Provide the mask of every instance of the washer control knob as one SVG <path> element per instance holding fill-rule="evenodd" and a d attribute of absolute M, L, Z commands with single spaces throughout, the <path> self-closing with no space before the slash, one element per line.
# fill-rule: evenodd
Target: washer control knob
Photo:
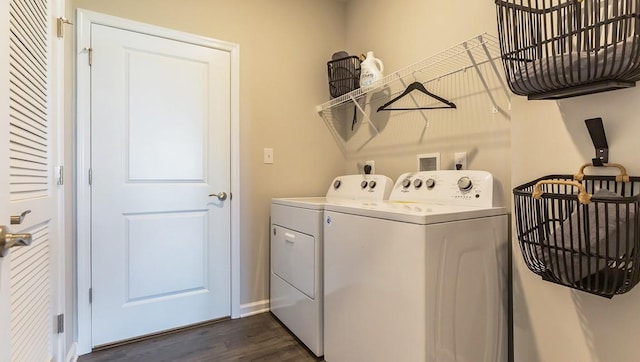
<path fill-rule="evenodd" d="M 376 181 L 373 180 L 369 182 L 369 185 L 370 189 L 374 189 L 375 188 L 377 184 Z"/>
<path fill-rule="evenodd" d="M 434 179 L 430 178 L 428 179 L 427 179 L 425 183 L 427 188 L 431 189 L 432 188 L 434 187 L 436 183 Z"/>
<path fill-rule="evenodd" d="M 341 185 L 341 181 L 338 179 L 334 181 L 333 185 L 334 189 L 338 189 Z"/>
<path fill-rule="evenodd" d="M 361 188 L 363 189 L 367 187 L 368 183 L 367 181 L 362 181 L 361 184 Z"/>
<path fill-rule="evenodd" d="M 473 185 L 473 184 L 470 178 L 465 176 L 466 177 L 461 177 L 458 181 L 458 186 L 461 191 L 468 191 L 472 189 Z"/>
<path fill-rule="evenodd" d="M 421 187 L 423 183 L 421 179 L 415 179 L 414 182 L 414 187 L 417 189 Z"/>
<path fill-rule="evenodd" d="M 402 187 L 406 189 L 407 188 L 411 185 L 411 180 L 408 178 L 407 178 L 402 181 Z"/>

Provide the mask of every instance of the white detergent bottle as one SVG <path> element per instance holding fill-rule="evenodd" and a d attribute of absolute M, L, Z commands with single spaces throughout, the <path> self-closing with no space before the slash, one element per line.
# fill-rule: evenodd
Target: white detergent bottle
<path fill-rule="evenodd" d="M 361 64 L 361 68 L 360 81 L 359 83 L 361 88 L 365 88 L 374 85 L 383 78 L 383 74 L 384 68 L 383 64 L 381 60 L 374 57 L 374 53 L 370 50 L 367 54 L 366 58 Z"/>

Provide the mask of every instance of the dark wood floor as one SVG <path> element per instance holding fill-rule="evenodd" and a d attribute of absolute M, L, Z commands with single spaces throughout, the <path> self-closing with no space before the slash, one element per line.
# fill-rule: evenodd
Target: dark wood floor
<path fill-rule="evenodd" d="M 228 320 L 173 333 L 84 355 L 79 358 L 79 362 L 100 362 L 105 361 L 136 362 L 151 361 L 155 362 L 166 361 L 203 362 L 216 361 L 289 361 L 293 362 L 318 361 L 271 313 L 263 313 L 250 317 L 233 320 Z"/>

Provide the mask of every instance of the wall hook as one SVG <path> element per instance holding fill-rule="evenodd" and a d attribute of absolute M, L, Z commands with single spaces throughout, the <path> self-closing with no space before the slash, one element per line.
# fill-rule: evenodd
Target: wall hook
<path fill-rule="evenodd" d="M 600 167 L 607 163 L 608 163 L 608 145 L 604 129 L 603 124 L 601 117 L 584 120 L 595 148 L 596 157 L 592 159 L 592 164 L 596 167 Z"/>

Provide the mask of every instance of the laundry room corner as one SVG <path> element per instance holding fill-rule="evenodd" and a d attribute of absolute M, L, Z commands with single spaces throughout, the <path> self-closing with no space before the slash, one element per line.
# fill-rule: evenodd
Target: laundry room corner
<path fill-rule="evenodd" d="M 384 178 L 391 185 L 402 176 L 414 190 L 435 181 L 415 173 L 428 170 L 447 175 L 451 191 L 463 191 L 457 171 L 465 169 L 486 172 L 492 177 L 493 205 L 487 209 L 500 208 L 500 217 L 512 228 L 507 233 L 511 251 L 509 268 L 499 263 L 498 277 L 510 277 L 511 300 L 509 361 L 540 362 L 554 361 L 629 362 L 640 361 L 640 312 L 640 286 L 610 299 L 544 280 L 527 266 L 517 235 L 514 187 L 547 175 L 575 174 L 581 165 L 591 162 L 597 152 L 584 120 L 601 117 L 608 141 L 609 160 L 623 165 L 630 176 L 639 176 L 640 87 L 556 100 L 529 100 L 508 89 L 500 52 L 495 1 L 377 0 L 147 0 L 66 0 L 66 17 L 73 21 L 78 8 L 239 46 L 239 52 L 238 151 L 230 157 L 236 162 L 237 190 L 216 190 L 211 195 L 240 210 L 238 224 L 239 273 L 230 279 L 238 281 L 238 318 L 271 311 L 269 318 L 280 317 L 271 304 L 274 289 L 286 294 L 299 287 L 272 283 L 272 235 L 283 251 L 312 232 L 291 233 L 287 228 L 272 228 L 272 201 L 290 207 L 292 201 L 282 199 L 328 194 L 348 185 L 346 178 L 353 177 L 356 192 L 370 192 Z M 75 259 L 79 240 L 76 234 L 77 220 L 90 216 L 78 213 L 78 173 L 90 173 L 76 166 L 76 156 L 81 152 L 76 141 L 77 54 L 72 30 L 65 39 L 64 175 L 66 319 L 65 345 L 68 362 L 75 358 L 78 336 L 78 295 L 90 290 L 76 290 L 78 278 L 91 278 L 89 272 L 79 276 L 79 265 L 86 266 L 92 260 Z M 363 103 L 347 99 L 348 107 L 326 110 L 319 106 L 338 100 L 330 94 L 327 72 L 333 53 L 344 51 L 356 57 L 372 52 L 384 65 L 384 77 L 428 60 L 434 63 L 456 63 L 447 55 L 452 51 L 470 65 L 430 78 L 420 78 L 420 70 L 396 81 L 393 92 L 384 87 L 360 89 Z M 333 213 L 368 217 L 358 238 L 402 235 L 390 228 L 378 233 L 378 223 L 388 211 L 402 223 L 401 212 L 370 208 L 384 197 L 358 206 L 334 204 L 327 210 L 328 220 L 314 200 L 293 200 L 307 210 L 314 209 L 315 232 L 327 236 L 325 222 L 345 236 L 354 230 L 349 222 L 342 232 Z M 387 109 L 381 104 L 408 89 L 412 83 L 425 85 L 431 103 L 455 104 L 448 107 L 417 106 L 410 109 Z M 334 112 L 350 116 L 340 125 L 347 136 L 336 134 L 326 116 Z M 302 324 L 306 334 L 310 324 L 285 310 L 281 326 Z M 486 58 L 477 65 L 470 44 L 480 43 Z M 320 309 L 316 303 L 289 303 L 292 298 L 280 298 L 281 305 Z M 333 288 L 342 290 L 343 271 L 334 265 Z M 341 319 L 333 313 L 334 340 L 342 338 Z M 292 206 L 277 217 L 297 219 L 304 215 Z M 284 267 L 283 274 L 292 279 L 305 275 Z M 362 326 L 379 322 L 374 312 L 365 317 Z M 466 232 L 482 229 L 477 216 Z M 346 254 L 336 247 L 331 254 L 336 261 Z M 433 158 L 423 170 L 419 156 Z M 409 318 L 390 313 L 379 320 Z M 384 263 L 391 260 L 383 250 L 377 254 Z M 477 285 L 466 289 L 482 292 L 490 288 Z M 407 259 L 422 253 L 417 250 L 400 256 Z M 369 164 L 375 175 L 362 175 Z M 421 233 L 407 229 L 407 239 Z M 481 315 L 489 322 L 494 314 L 486 312 Z M 395 279 L 380 290 L 396 287 Z M 399 208 L 416 200 L 401 200 Z M 340 346 L 352 352 L 352 346 L 345 342 Z M 421 274 L 417 266 L 407 274 Z M 312 327 L 325 323 L 320 316 Z M 460 196 L 481 199 L 481 194 Z M 409 287 L 414 278 L 402 279 Z M 296 326 L 284 332 L 297 334 Z M 91 350 L 82 345 L 81 355 Z M 419 266 L 433 263 L 418 261 Z"/>
<path fill-rule="evenodd" d="M 634 88 L 561 100 L 530 101 L 522 97 L 511 94 L 509 118 L 496 121 L 506 123 L 496 130 L 492 129 L 486 145 L 478 146 L 479 153 L 487 156 L 482 163 L 472 159 L 471 166 L 490 170 L 501 184 L 502 198 L 507 206 L 513 202 L 512 187 L 548 174 L 576 172 L 579 166 L 595 157 L 595 150 L 584 123 L 585 119 L 602 117 L 608 137 L 611 159 L 626 166 L 630 175 L 638 175 L 640 165 L 636 153 L 640 123 L 636 120 L 639 90 Z M 633 307 L 639 301 L 637 288 L 624 295 L 616 296 L 609 300 L 543 281 L 525 266 L 515 232 L 512 236 L 514 361 L 559 361 L 570 360 L 593 361 L 635 361 L 640 352 L 634 341 L 640 334 Z M 347 5 L 347 49 L 361 51 L 374 50 L 377 57 L 384 61 L 387 74 L 482 32 L 497 34 L 495 2 L 453 2 L 416 1 L 352 0 Z M 404 145 L 386 143 L 381 147 L 373 141 L 347 156 L 345 167 L 348 172 L 359 171 L 366 160 L 375 160 L 376 172 L 395 178 L 403 171 L 415 169 L 415 154 L 441 152 L 442 168 L 452 167 L 454 152 L 464 150 L 449 148 L 450 139 L 440 143 L 431 139 L 423 144 L 416 142 L 416 132 L 403 123 L 405 130 L 392 135 Z M 478 141 L 478 137 L 465 135 L 466 129 L 458 128 L 456 138 Z M 391 130 L 392 118 L 377 139 L 383 139 Z M 403 114 L 405 122 L 420 122 Z M 494 136 L 506 130 L 508 134 L 505 138 Z M 438 125 L 432 121 L 427 133 Z M 453 121 L 446 126 L 457 127 Z"/>

